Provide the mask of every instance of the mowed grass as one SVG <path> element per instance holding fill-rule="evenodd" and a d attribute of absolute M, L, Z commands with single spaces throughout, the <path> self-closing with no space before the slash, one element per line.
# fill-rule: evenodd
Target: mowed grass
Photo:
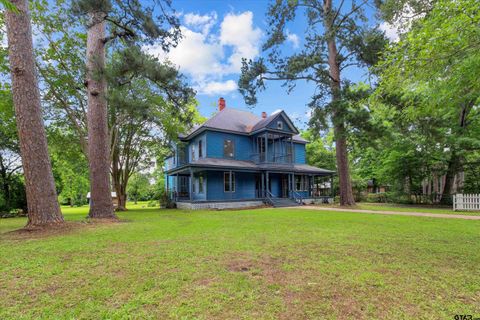
<path fill-rule="evenodd" d="M 480 221 L 459 220 L 286 209 L 266 209 L 235 211 L 192 211 L 151 209 L 138 205 L 135 209 L 118 215 L 127 222 L 89 225 L 68 233 L 36 238 L 18 238 L 6 232 L 24 226 L 25 219 L 0 219 L 0 319 L 295 319 L 453 319 L 455 314 L 472 314 L 480 317 Z M 84 220 L 88 207 L 62 209 L 68 220 Z"/>
<path fill-rule="evenodd" d="M 480 211 L 453 211 L 452 207 L 443 206 L 439 207 L 424 205 L 404 205 L 396 204 L 374 203 L 357 203 L 356 207 L 359 209 L 381 211 L 386 211 L 409 212 L 431 213 L 446 214 L 474 215 L 480 215 Z"/>

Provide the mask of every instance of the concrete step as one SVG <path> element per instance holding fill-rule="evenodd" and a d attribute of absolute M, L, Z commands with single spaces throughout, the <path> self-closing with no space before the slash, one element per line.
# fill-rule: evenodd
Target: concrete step
<path fill-rule="evenodd" d="M 273 207 L 286 207 L 295 206 L 299 206 L 300 204 L 293 200 L 294 199 L 284 198 L 273 198 L 272 197 Z"/>

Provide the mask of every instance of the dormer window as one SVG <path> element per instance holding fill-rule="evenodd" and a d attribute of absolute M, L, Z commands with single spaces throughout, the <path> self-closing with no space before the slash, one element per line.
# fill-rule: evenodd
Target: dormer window
<path fill-rule="evenodd" d="M 224 140 L 224 157 L 227 158 L 234 158 L 234 142 L 231 140 Z"/>
<path fill-rule="evenodd" d="M 277 129 L 282 130 L 283 130 L 283 122 L 281 121 L 277 121 Z"/>

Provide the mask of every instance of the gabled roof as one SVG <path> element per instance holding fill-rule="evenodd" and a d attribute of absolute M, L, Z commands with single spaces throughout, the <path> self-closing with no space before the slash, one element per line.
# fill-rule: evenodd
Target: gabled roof
<path fill-rule="evenodd" d="M 206 129 L 210 129 L 234 132 L 244 134 L 249 134 L 264 129 L 279 116 L 283 117 L 294 133 L 298 133 L 298 131 L 284 111 L 276 112 L 265 118 L 262 118 L 250 112 L 231 108 L 226 108 L 216 113 L 216 114 L 201 125 L 193 127 L 187 134 L 178 136 L 184 139 L 202 131 Z M 296 141 L 305 143 L 308 142 L 298 135 L 296 135 L 292 138 Z"/>
<path fill-rule="evenodd" d="M 283 110 L 281 111 L 272 113 L 271 115 L 267 117 L 262 119 L 258 122 L 255 125 L 252 129 L 252 132 L 260 130 L 267 127 L 272 122 L 279 117 L 282 117 L 287 123 L 290 127 L 293 132 L 298 133 L 298 131 L 290 119 Z"/>

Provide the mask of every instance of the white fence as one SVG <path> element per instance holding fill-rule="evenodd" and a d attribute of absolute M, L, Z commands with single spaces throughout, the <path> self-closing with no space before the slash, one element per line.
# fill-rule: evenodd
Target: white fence
<path fill-rule="evenodd" d="M 454 211 L 459 210 L 474 211 L 479 210 L 480 212 L 480 194 L 457 194 L 453 196 L 453 209 Z"/>

